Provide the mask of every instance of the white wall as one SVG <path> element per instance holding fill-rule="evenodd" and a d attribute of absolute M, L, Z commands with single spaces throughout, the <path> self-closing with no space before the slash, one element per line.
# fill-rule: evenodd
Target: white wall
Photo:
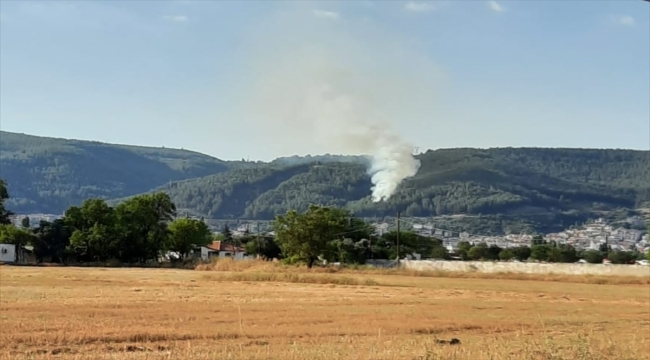
<path fill-rule="evenodd" d="M 17 261 L 16 260 L 16 250 L 15 245 L 9 244 L 0 244 L 0 261 L 3 262 L 8 263 Z"/>
<path fill-rule="evenodd" d="M 618 265 L 588 264 L 560 263 L 534 263 L 463 261 L 421 260 L 399 260 L 402 268 L 424 271 L 476 272 L 491 273 L 497 273 L 501 272 L 508 273 L 549 274 L 584 275 L 607 275 L 630 276 L 650 276 L 650 266 L 634 265 Z M 396 267 L 396 260 L 369 260 L 367 264 L 379 267 Z"/>
<path fill-rule="evenodd" d="M 209 250 L 207 247 L 202 246 L 200 247 L 201 253 L 201 260 L 204 261 L 208 261 L 209 259 L 210 248 Z"/>
<path fill-rule="evenodd" d="M 221 251 L 220 250 L 218 258 L 226 258 L 230 257 L 234 260 L 239 260 L 252 259 L 255 257 L 251 256 L 245 256 L 245 252 L 235 252 L 237 253 Z"/>

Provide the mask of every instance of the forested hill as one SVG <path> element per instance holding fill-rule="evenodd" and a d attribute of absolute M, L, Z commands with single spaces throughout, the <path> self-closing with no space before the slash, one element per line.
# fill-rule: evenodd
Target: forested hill
<path fill-rule="evenodd" d="M 229 163 L 206 155 L 186 150 L 107 144 L 98 142 L 71 140 L 34 136 L 0 131 L 0 177 L 6 180 L 11 197 L 7 202 L 6 206 L 13 211 L 19 213 L 40 212 L 60 214 L 71 205 L 75 205 L 90 197 L 114 198 L 132 195 L 148 191 L 171 181 L 200 177 L 228 170 Z"/>
<path fill-rule="evenodd" d="M 365 156 L 341 155 L 336 155 L 327 154 L 321 155 L 312 156 L 314 155 L 299 156 L 297 155 L 289 157 L 281 157 L 276 159 L 271 162 L 272 165 L 287 166 L 291 166 L 312 163 L 335 163 L 339 162 L 344 163 L 348 163 L 367 164 L 370 160 L 370 158 Z"/>
<path fill-rule="evenodd" d="M 251 169 L 237 169 L 211 176 L 175 183 L 159 190 L 167 191 L 179 208 L 211 218 L 234 218 L 267 219 L 291 209 L 304 210 L 311 203 L 346 207 L 360 216 L 379 216 L 392 215 L 399 209 L 409 216 L 429 216 L 453 214 L 540 214 L 632 208 L 650 201 L 650 153 L 646 151 L 566 149 L 506 148 L 485 150 L 471 149 L 455 149 L 431 151 L 419 156 L 422 166 L 417 175 L 405 181 L 394 196 L 386 203 L 372 203 L 369 198 L 371 184 L 364 165 L 356 162 L 338 163 L 316 163 L 285 167 L 266 165 Z"/>
<path fill-rule="evenodd" d="M 631 208 L 650 203 L 650 151 L 616 150 L 520 148 L 472 149 L 449 149 L 433 151 L 418 155 L 423 165 L 416 176 L 403 182 L 394 196 L 386 203 L 372 203 L 369 198 L 371 183 L 366 171 L 367 160 L 363 157 L 349 157 L 338 155 L 281 158 L 269 163 L 224 161 L 192 151 L 108 144 L 93 142 L 39 137 L 0 131 L 0 178 L 7 180 L 10 198 L 5 206 L 16 213 L 61 213 L 71 205 L 76 205 L 89 198 L 119 199 L 141 193 L 162 190 L 168 192 L 179 208 L 195 214 L 218 219 L 238 218 L 267 219 L 291 209 L 304 210 L 311 203 L 346 207 L 360 216 L 388 216 L 399 210 L 408 216 L 435 216 L 451 214 L 476 214 L 521 217 L 532 214 L 588 213 L 617 208 Z"/>

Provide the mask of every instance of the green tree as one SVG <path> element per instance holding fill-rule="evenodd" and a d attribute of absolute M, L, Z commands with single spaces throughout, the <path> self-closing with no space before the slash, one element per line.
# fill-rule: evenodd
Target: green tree
<path fill-rule="evenodd" d="M 224 224 L 224 226 L 221 232 L 222 237 L 222 241 L 223 241 L 226 243 L 233 244 L 233 238 L 232 233 L 228 225 L 226 224 Z"/>
<path fill-rule="evenodd" d="M 441 245 L 435 245 L 431 250 L 429 256 L 434 259 L 441 259 L 446 260 L 450 259 L 450 256 L 448 252 L 447 248 Z"/>
<path fill-rule="evenodd" d="M 503 261 L 508 261 L 516 257 L 513 250 L 508 248 L 505 249 L 503 249 L 499 254 L 499 259 Z"/>
<path fill-rule="evenodd" d="M 141 195 L 131 198 L 117 205 L 115 209 L 116 219 L 116 230 L 120 237 L 120 252 L 119 259 L 125 262 L 138 262 L 143 263 L 149 260 L 157 260 L 167 246 L 169 234 L 168 225 L 173 219 L 177 210 L 171 201 L 168 195 L 163 193 Z"/>
<path fill-rule="evenodd" d="M 632 252 L 628 251 L 622 251 L 617 250 L 613 251 L 608 252 L 608 259 L 614 264 L 628 264 L 633 263 L 636 259 L 636 254 Z"/>
<path fill-rule="evenodd" d="M 36 237 L 31 233 L 23 229 L 18 228 L 12 225 L 0 224 L 0 243 L 11 244 L 21 247 L 33 243 Z"/>
<path fill-rule="evenodd" d="M 29 216 L 26 216 L 21 219 L 21 226 L 25 229 L 29 229 L 31 224 Z"/>
<path fill-rule="evenodd" d="M 602 263 L 604 259 L 603 253 L 597 250 L 588 250 L 583 252 L 582 257 L 584 260 L 591 264 L 602 264 Z"/>
<path fill-rule="evenodd" d="M 513 251 L 514 258 L 520 261 L 526 261 L 531 255 L 531 248 L 527 246 L 520 246 L 512 248 L 512 253 Z"/>
<path fill-rule="evenodd" d="M 275 241 L 274 237 L 266 236 L 262 236 L 246 243 L 245 246 L 246 253 L 259 255 L 261 257 L 266 260 L 275 259 L 282 259 L 282 253 L 280 248 Z"/>
<path fill-rule="evenodd" d="M 531 248 L 531 253 L 530 258 L 534 260 L 541 261 L 550 261 L 551 252 L 552 248 L 547 244 L 541 244 L 539 245 L 532 245 Z"/>
<path fill-rule="evenodd" d="M 434 247 L 443 245 L 440 240 L 421 236 L 412 231 L 400 231 L 399 242 L 399 251 L 400 259 L 408 255 L 420 254 L 425 256 L 431 253 Z M 390 259 L 395 259 L 397 256 L 397 231 L 391 231 L 382 235 L 382 241 L 377 242 L 376 244 L 385 246 Z"/>
<path fill-rule="evenodd" d="M 208 245 L 212 240 L 211 232 L 208 227 L 203 221 L 186 218 L 178 218 L 169 225 L 170 234 L 168 246 L 169 250 L 178 252 L 183 260 L 189 253 L 190 253 L 195 246 L 201 246 Z"/>
<path fill-rule="evenodd" d="M 467 241 L 460 241 L 458 244 L 458 250 L 457 252 L 459 256 L 462 260 L 468 260 L 469 258 L 469 252 L 472 247 L 472 245 Z"/>
<path fill-rule="evenodd" d="M 650 248 L 649 248 L 646 253 L 646 257 L 649 262 L 650 260 Z M 650 223 L 648 226 L 647 233 L 650 238 Z"/>
<path fill-rule="evenodd" d="M 51 262 L 58 263 L 65 263 L 68 255 L 67 251 L 70 241 L 70 230 L 63 219 L 57 219 L 52 222 L 44 221 L 40 221 L 39 225 L 34 231 L 36 236 L 33 241 L 35 255 L 38 261 L 42 262 L 45 258 L 49 258 Z"/>
<path fill-rule="evenodd" d="M 549 261 L 553 262 L 562 263 L 571 263 L 576 262 L 579 258 L 577 253 L 574 247 L 566 244 L 562 244 L 555 247 L 551 247 L 549 251 Z"/>
<path fill-rule="evenodd" d="M 65 213 L 64 220 L 66 224 L 71 232 L 70 243 L 70 251 L 76 255 L 78 261 L 105 261 L 111 258 L 118 258 L 120 250 L 120 238 L 116 230 L 116 223 L 117 219 L 114 209 L 106 204 L 105 200 L 99 199 L 88 199 L 79 207 L 74 206 L 69 208 Z"/>
<path fill-rule="evenodd" d="M 601 243 L 599 246 L 599 251 L 604 254 L 606 254 L 612 250 L 608 243 Z"/>
<path fill-rule="evenodd" d="M 301 214 L 294 210 L 289 211 L 284 215 L 277 216 L 272 225 L 276 235 L 276 239 L 285 257 L 305 262 L 310 269 L 319 257 L 331 250 L 330 242 L 344 233 L 348 223 L 349 213 L 341 209 L 311 205 L 307 211 Z"/>
<path fill-rule="evenodd" d="M 503 249 L 498 246 L 493 244 L 489 246 L 485 255 L 485 259 L 495 261 L 499 260 L 499 255 Z"/>
<path fill-rule="evenodd" d="M 477 261 L 478 260 L 486 259 L 489 255 L 488 254 L 488 245 L 484 242 L 480 242 L 482 243 L 477 244 L 470 249 L 468 253 L 468 255 L 469 259 Z"/>
<path fill-rule="evenodd" d="M 9 198 L 9 194 L 7 188 L 6 182 L 2 179 L 0 179 L 0 224 L 11 224 L 10 216 L 14 214 L 5 208 L 5 201 Z"/>
<path fill-rule="evenodd" d="M 368 256 L 368 241 L 364 239 L 357 242 L 350 238 L 346 238 L 342 239 L 332 240 L 331 245 L 333 248 L 333 253 L 334 257 L 325 257 L 332 261 L 347 264 L 364 264 Z"/>

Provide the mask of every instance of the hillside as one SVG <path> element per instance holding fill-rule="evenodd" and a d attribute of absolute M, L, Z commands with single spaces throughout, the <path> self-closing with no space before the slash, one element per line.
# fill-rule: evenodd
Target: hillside
<path fill-rule="evenodd" d="M 424 217 L 458 214 L 492 216 L 480 221 L 496 223 L 490 227 L 508 228 L 506 223 L 526 218 L 533 228 L 539 229 L 551 226 L 564 227 L 585 219 L 597 211 L 639 207 L 650 200 L 650 152 L 617 150 L 505 148 L 484 150 L 472 149 L 455 149 L 431 151 L 419 156 L 422 166 L 417 175 L 405 181 L 394 196 L 386 203 L 375 204 L 370 201 L 370 181 L 363 164 L 354 162 L 306 164 L 286 167 L 266 165 L 253 169 L 238 169 L 206 177 L 180 182 L 161 189 L 168 192 L 179 208 L 211 218 L 271 219 L 275 215 L 291 209 L 303 210 L 311 203 L 346 207 L 360 216 L 373 217 L 393 216 L 399 209 L 405 216 Z"/>
<path fill-rule="evenodd" d="M 337 155 L 326 154 L 322 155 L 312 155 L 300 156 L 296 155 L 289 157 L 281 157 L 274 160 L 269 164 L 283 166 L 291 166 L 312 163 L 350 163 L 364 164 L 368 163 L 370 159 L 366 156 L 344 155 Z"/>
<path fill-rule="evenodd" d="M 54 213 L 61 213 L 71 205 L 78 204 L 88 197 L 116 198 L 145 192 L 169 182 L 219 173 L 228 169 L 229 163 L 200 153 L 184 150 L 108 144 L 96 142 L 41 137 L 0 131 L 0 177 L 7 181 L 11 198 L 7 203 L 7 207 L 17 213 L 39 212 Z"/>
<path fill-rule="evenodd" d="M 0 177 L 7 181 L 11 198 L 6 205 L 16 213 L 61 213 L 68 207 L 91 197 L 99 197 L 115 201 L 140 193 L 163 190 L 169 193 L 180 210 L 214 219 L 269 219 L 290 209 L 304 210 L 310 203 L 345 207 L 364 217 L 392 217 L 398 210 L 408 217 L 437 217 L 441 222 L 457 228 L 459 221 L 482 231 L 514 231 L 566 226 L 614 209 L 634 208 L 650 204 L 650 152 L 626 150 L 517 148 L 473 149 L 467 148 L 430 151 L 418 156 L 423 165 L 416 176 L 403 182 L 389 202 L 376 204 L 370 201 L 370 180 L 366 172 L 365 158 L 330 155 L 279 158 L 269 163 L 255 162 L 228 162 L 187 150 L 131 146 L 39 137 L 0 131 Z M 449 218 L 453 213 L 465 216 Z"/>

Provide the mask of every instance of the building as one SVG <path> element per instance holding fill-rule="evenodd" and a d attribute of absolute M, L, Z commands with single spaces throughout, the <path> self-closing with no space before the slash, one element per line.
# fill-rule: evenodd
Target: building
<path fill-rule="evenodd" d="M 249 256 L 242 247 L 237 247 L 231 244 L 226 244 L 221 241 L 214 241 L 213 243 L 208 245 L 199 247 L 194 251 L 194 255 L 198 257 L 200 255 L 201 260 L 207 261 L 213 258 L 231 258 L 234 260 L 242 260 L 255 258 L 253 256 Z"/>
<path fill-rule="evenodd" d="M 16 246 L 12 244 L 0 244 L 0 262 L 7 263 L 15 263 L 17 259 L 16 258 Z"/>

